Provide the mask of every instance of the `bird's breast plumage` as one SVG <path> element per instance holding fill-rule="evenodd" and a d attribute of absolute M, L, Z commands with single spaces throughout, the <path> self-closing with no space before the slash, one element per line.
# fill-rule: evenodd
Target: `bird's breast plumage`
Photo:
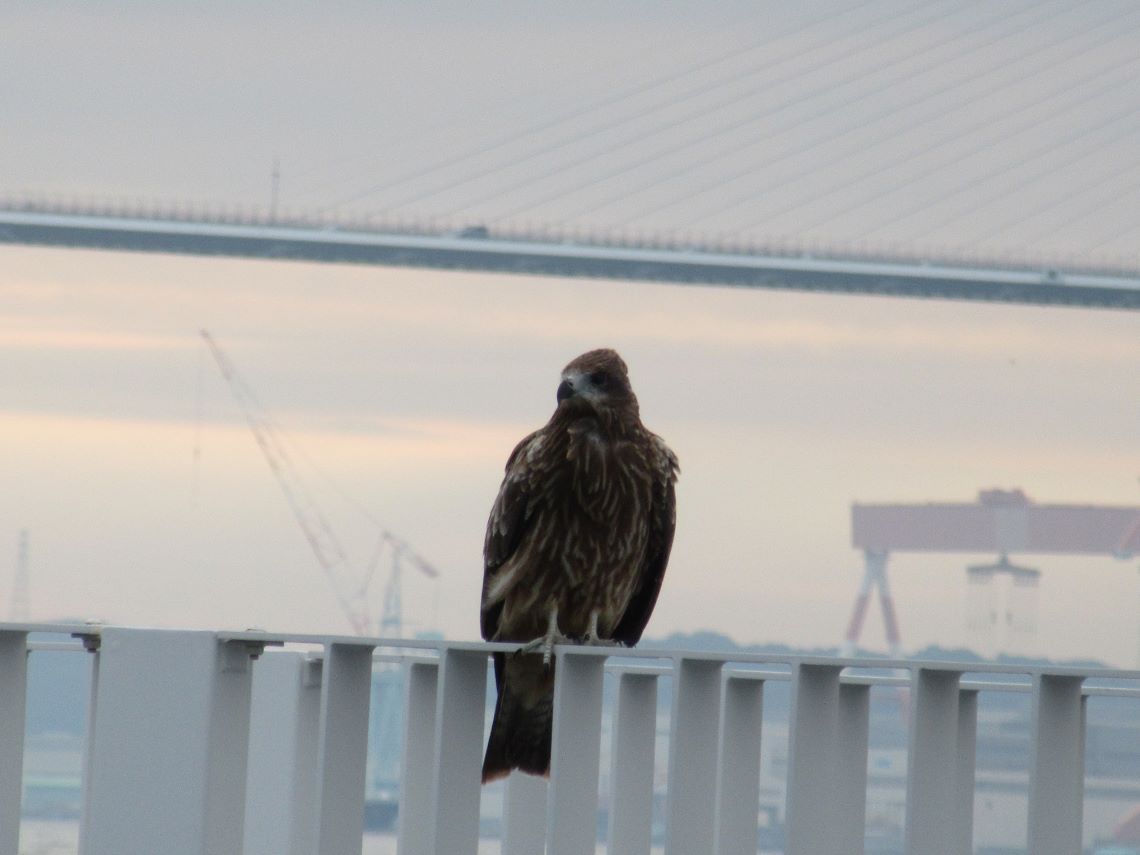
<path fill-rule="evenodd" d="M 519 456 L 521 471 L 514 474 L 525 478 L 528 497 L 528 535 L 499 570 L 487 593 L 491 600 L 504 600 L 497 636 L 504 640 L 528 640 L 545 632 L 543 621 L 551 605 L 557 605 L 561 632 L 571 636 L 584 636 L 591 611 L 599 610 L 599 632 L 605 637 L 618 621 L 634 589 L 647 547 L 655 474 L 661 463 L 643 452 L 654 445 L 604 435 L 590 419 L 580 419 L 562 429 L 536 432 Z"/>

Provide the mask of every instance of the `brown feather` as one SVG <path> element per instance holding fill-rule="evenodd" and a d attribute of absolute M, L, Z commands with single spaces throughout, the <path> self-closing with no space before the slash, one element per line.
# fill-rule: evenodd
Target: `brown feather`
<path fill-rule="evenodd" d="M 524 438 L 511 453 L 488 523 L 484 549 L 485 568 L 481 609 L 481 633 L 486 640 L 528 642 L 545 634 L 551 609 L 556 607 L 559 631 L 572 638 L 585 637 L 592 612 L 597 611 L 599 636 L 632 645 L 640 639 L 657 600 L 673 540 L 677 459 L 662 440 L 643 426 L 624 360 L 613 350 L 595 350 L 580 356 L 564 368 L 558 406 L 547 425 Z M 553 670 L 532 665 L 539 655 L 495 659 L 499 696 L 483 776 L 499 776 L 514 768 L 542 775 L 549 761 L 549 733 Z"/>

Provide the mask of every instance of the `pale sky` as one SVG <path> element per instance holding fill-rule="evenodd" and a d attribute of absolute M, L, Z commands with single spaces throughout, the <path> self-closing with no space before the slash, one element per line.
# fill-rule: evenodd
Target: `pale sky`
<path fill-rule="evenodd" d="M 353 0 L 332 6 L 294 0 L 182 4 L 127 0 L 96 4 L 59 0 L 7 7 L 0 44 L 0 195 L 139 200 L 268 208 L 274 159 L 280 164 L 280 210 L 375 216 L 393 222 L 603 231 L 608 234 L 739 240 L 811 249 L 827 244 L 874 250 L 1075 262 L 1140 269 L 1140 106 L 1139 9 L 1129 0 L 1016 0 L 995 4 L 893 0 L 720 0 L 676 0 L 662 7 L 638 0 L 387 3 Z"/>
<path fill-rule="evenodd" d="M 851 501 L 971 500 L 980 487 L 1022 487 L 1036 501 L 1138 504 L 1136 373 L 1140 358 L 1133 313 L 769 292 L 27 248 L 0 248 L 0 454 L 8 488 L 0 493 L 0 512 L 14 555 L 17 529 L 30 530 L 34 618 L 95 617 L 124 623 L 308 631 L 345 631 L 336 603 L 228 390 L 196 334 L 209 327 L 287 437 L 304 454 L 302 472 L 359 567 L 366 563 L 377 531 L 339 490 L 416 546 L 444 575 L 438 587 L 414 578 L 405 587 L 409 623 L 462 639 L 476 636 L 483 528 L 513 442 L 549 418 L 561 367 L 583 349 L 612 345 L 626 357 L 647 424 L 670 442 L 681 459 L 678 532 L 670 570 L 649 633 L 714 628 L 744 642 L 839 643 L 861 571 L 861 557 L 849 546 Z M 1022 562 L 1042 569 L 1039 632 L 1014 644 L 1020 650 L 1133 664 L 1139 642 L 1137 560 L 1028 557 Z M 898 556 L 890 565 L 906 647 L 968 644 L 964 566 L 992 556 Z M 872 611 L 866 641 L 882 646 L 880 622 Z"/>
<path fill-rule="evenodd" d="M 476 637 L 484 523 L 513 443 L 549 418 L 561 366 L 586 348 L 613 346 L 627 359 L 646 423 L 673 445 L 682 463 L 675 553 L 649 636 L 708 627 L 745 642 L 838 645 L 863 568 L 849 541 L 852 501 L 970 501 L 982 487 L 1022 488 L 1036 501 L 1140 505 L 1139 333 L 1136 314 L 304 264 L 0 247 L 0 615 L 6 615 L 18 530 L 30 530 L 33 618 L 90 617 L 131 624 L 346 632 L 347 626 L 197 329 L 209 327 L 306 462 L 303 471 L 356 563 L 365 564 L 377 531 L 354 503 L 415 545 L 444 575 L 438 586 L 408 578 L 404 602 L 411 627 Z M 895 244 L 1137 266 L 1140 193 L 1132 62 L 1139 15 L 1129 3 L 914 4 L 876 0 L 865 3 L 671 5 L 667 16 L 638 3 L 524 4 L 346 4 L 334 14 L 315 4 L 28 4 L 6 11 L 0 47 L 0 194 L 151 198 L 265 206 L 273 158 L 281 159 L 281 206 L 517 226 L 533 221 L 574 228 L 720 231 L 755 238 Z M 1023 556 L 1021 563 L 1043 569 L 1037 634 L 1011 640 L 968 633 L 964 566 L 994 557 L 897 555 L 890 567 L 906 650 L 937 642 L 1136 665 L 1140 642 L 1139 561 Z M 882 648 L 881 620 L 873 607 L 864 642 Z M 546 130 L 498 147 L 495 140 L 546 122 Z M 744 181 L 757 200 L 728 209 Z M 756 163 L 755 175 L 734 179 L 738 164 Z"/>

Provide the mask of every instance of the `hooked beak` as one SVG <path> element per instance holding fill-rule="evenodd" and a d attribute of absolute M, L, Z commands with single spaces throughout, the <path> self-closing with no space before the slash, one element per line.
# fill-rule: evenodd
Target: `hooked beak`
<path fill-rule="evenodd" d="M 569 380 L 563 380 L 558 387 L 556 395 L 557 401 L 559 404 L 564 400 L 574 395 L 575 391 L 573 386 Z"/>

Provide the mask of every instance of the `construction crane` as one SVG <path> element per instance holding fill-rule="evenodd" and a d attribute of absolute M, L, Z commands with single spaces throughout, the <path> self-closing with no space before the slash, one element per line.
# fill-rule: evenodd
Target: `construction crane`
<path fill-rule="evenodd" d="M 13 622 L 27 622 L 30 618 L 30 574 L 28 560 L 28 533 L 26 529 L 21 529 L 18 538 L 17 555 L 12 590 L 12 596 L 9 607 L 9 620 Z"/>
<path fill-rule="evenodd" d="M 372 557 L 363 573 L 357 573 L 351 565 L 346 552 L 323 512 L 301 478 L 284 443 L 251 389 L 209 332 L 203 328 L 200 333 L 228 384 L 321 569 L 329 581 L 339 605 L 357 635 L 399 638 L 403 633 L 402 600 L 402 577 L 405 566 L 409 565 L 425 577 L 438 578 L 439 572 L 405 541 L 386 529 L 381 529 Z M 378 622 L 373 620 L 369 591 L 380 561 L 387 550 L 391 556 L 391 567 L 384 594 L 382 616 Z"/>

